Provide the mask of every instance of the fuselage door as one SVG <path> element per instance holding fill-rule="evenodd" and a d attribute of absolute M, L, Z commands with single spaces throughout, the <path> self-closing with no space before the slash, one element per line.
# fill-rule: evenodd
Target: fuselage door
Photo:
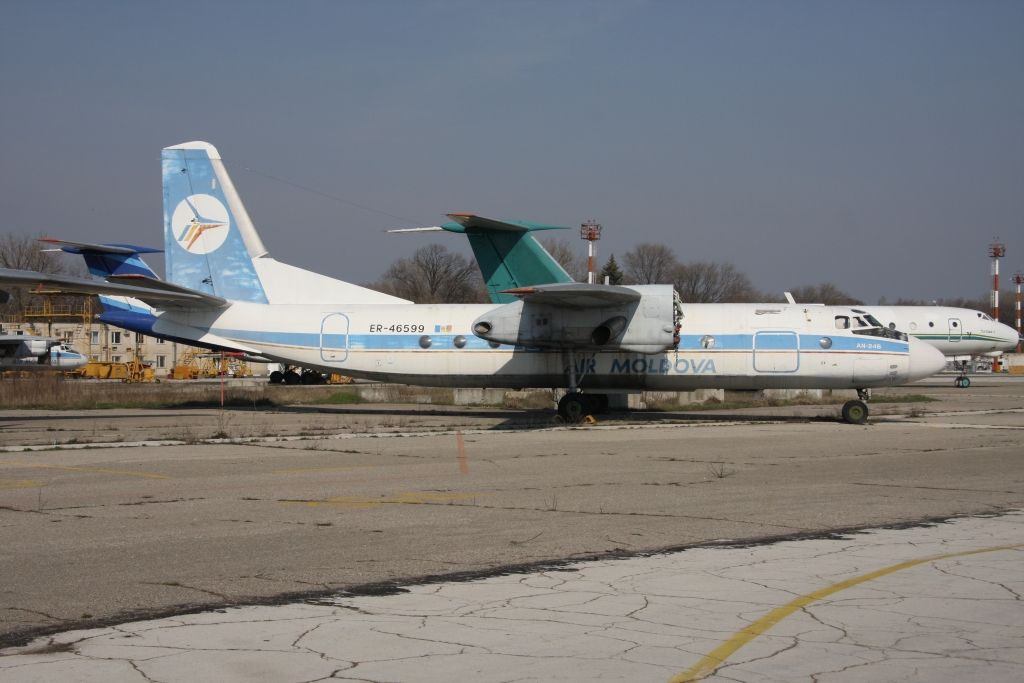
<path fill-rule="evenodd" d="M 956 318 L 948 318 L 948 341 L 953 342 L 961 341 L 963 332 L 961 320 Z"/>
<path fill-rule="evenodd" d="M 346 315 L 339 313 L 332 313 L 325 316 L 322 321 L 320 335 L 320 353 L 323 361 L 340 362 L 347 360 L 349 342 L 348 338 L 349 328 L 349 320 Z"/>
<path fill-rule="evenodd" d="M 753 362 L 755 372 L 780 373 L 796 372 L 799 368 L 799 353 L 798 336 L 795 332 L 781 331 L 769 331 L 767 332 L 757 332 L 754 337 Z"/>

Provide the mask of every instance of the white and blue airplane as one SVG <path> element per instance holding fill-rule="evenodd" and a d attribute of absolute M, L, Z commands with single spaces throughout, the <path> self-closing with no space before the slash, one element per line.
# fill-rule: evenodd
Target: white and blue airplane
<path fill-rule="evenodd" d="M 50 337 L 15 334 L 0 335 L 0 371 L 16 370 L 21 371 L 51 370 L 62 371 L 72 370 L 86 365 L 88 361 L 85 355 L 81 354 L 59 339 Z"/>
<path fill-rule="evenodd" d="M 519 221 L 499 221 L 468 213 L 447 214 L 452 221 L 439 226 L 391 230 L 395 233 L 445 231 L 464 235 L 468 238 L 492 302 L 504 303 L 512 299 L 508 292 L 520 288 L 545 284 L 574 282 L 572 278 L 532 235 L 536 231 L 568 228 L 548 224 Z M 1018 343 L 1018 334 L 1013 328 L 995 320 L 986 314 L 972 309 L 938 306 L 858 306 L 853 311 L 862 316 L 869 316 L 873 324 L 886 325 L 889 329 L 902 331 L 935 347 L 960 370 L 961 374 L 954 381 L 957 387 L 968 387 L 971 381 L 966 375 L 967 360 L 978 357 L 995 357 L 1015 349 Z M 849 307 L 836 307 L 836 320 L 841 321 Z M 786 300 L 790 305 L 797 305 L 791 293 L 785 292 Z"/>
<path fill-rule="evenodd" d="M 505 293 L 516 299 L 502 304 L 418 304 L 278 262 L 268 254 L 215 148 L 206 142 L 188 142 L 162 150 L 166 281 L 141 273 L 108 276 L 104 281 L 49 276 L 25 271 L 0 270 L 0 284 L 34 286 L 40 283 L 70 291 L 134 297 L 153 308 L 152 334 L 246 353 L 285 363 L 374 380 L 431 386 L 516 388 L 544 387 L 569 389 L 559 404 L 559 415 L 571 422 L 600 407 L 607 391 L 654 390 L 801 388 L 857 389 L 863 399 L 868 389 L 915 381 L 940 371 L 946 363 L 936 349 L 850 309 L 843 310 L 848 325 L 839 327 L 835 308 L 782 304 L 684 304 L 670 285 L 612 286 L 569 283 L 513 288 Z M 869 410 L 861 399 L 842 407 L 847 422 L 864 423 Z"/>

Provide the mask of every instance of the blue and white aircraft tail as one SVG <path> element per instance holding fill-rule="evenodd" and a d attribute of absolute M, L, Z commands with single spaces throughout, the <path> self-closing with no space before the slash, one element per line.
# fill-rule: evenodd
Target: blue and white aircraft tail
<path fill-rule="evenodd" d="M 39 240 L 53 246 L 53 250 L 82 256 L 91 276 L 102 280 L 119 277 L 139 277 L 156 280 L 158 276 L 142 258 L 142 254 L 159 253 L 159 249 L 119 243 L 91 243 L 62 240 L 51 238 L 43 238 Z M 98 294 L 101 310 L 98 317 L 101 322 L 112 324 L 136 332 L 151 334 L 156 317 L 151 306 L 134 297 Z"/>
<path fill-rule="evenodd" d="M 189 142 L 164 149 L 162 154 L 166 279 L 171 283 L 228 300 L 264 304 L 305 304 L 343 302 L 358 304 L 383 303 L 410 303 L 405 300 L 282 263 L 271 258 L 233 184 L 215 147 L 205 142 Z"/>

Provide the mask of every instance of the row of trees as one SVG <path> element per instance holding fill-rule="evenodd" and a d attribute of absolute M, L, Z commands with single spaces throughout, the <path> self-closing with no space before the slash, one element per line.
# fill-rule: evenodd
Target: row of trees
<path fill-rule="evenodd" d="M 597 275 L 598 282 L 604 282 L 606 277 L 610 284 L 672 284 L 685 302 L 710 303 L 782 301 L 781 294 L 768 295 L 758 291 L 747 276 L 730 263 L 701 261 L 681 263 L 670 248 L 660 244 L 642 243 L 624 254 L 621 267 L 613 253 Z M 420 303 L 469 302 L 487 302 L 488 298 L 478 269 L 473 262 L 439 244 L 431 244 L 417 250 L 411 258 L 401 258 L 393 263 L 379 281 L 367 285 L 372 288 Z M 586 261 L 565 241 L 566 240 L 541 240 L 546 250 L 577 281 L 587 281 Z M 792 290 L 798 301 L 832 304 L 858 304 L 863 303 L 833 285 L 826 283 L 821 285 L 799 287 Z"/>

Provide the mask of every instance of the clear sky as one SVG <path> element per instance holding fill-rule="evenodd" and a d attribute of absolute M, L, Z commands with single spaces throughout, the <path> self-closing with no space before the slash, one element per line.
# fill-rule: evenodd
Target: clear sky
<path fill-rule="evenodd" d="M 1024 269 L 1024 3 L 1020 0 L 818 1 L 437 1 L 147 2 L 1 0 L 0 10 L 0 208 L 5 232 L 162 246 L 159 148 L 188 140 L 204 139 L 218 146 L 268 249 L 280 260 L 355 282 L 373 281 L 396 259 L 435 239 L 469 254 L 457 235 L 386 236 L 387 228 L 439 224 L 445 212 L 466 211 L 574 226 L 563 236 L 583 250 L 577 225 L 590 217 L 604 224 L 599 261 L 643 241 L 669 244 L 681 260 L 730 260 L 766 291 L 830 281 L 863 300 L 978 296 L 990 287 L 987 244 L 997 235 L 1008 245 L 1003 274 Z"/>

